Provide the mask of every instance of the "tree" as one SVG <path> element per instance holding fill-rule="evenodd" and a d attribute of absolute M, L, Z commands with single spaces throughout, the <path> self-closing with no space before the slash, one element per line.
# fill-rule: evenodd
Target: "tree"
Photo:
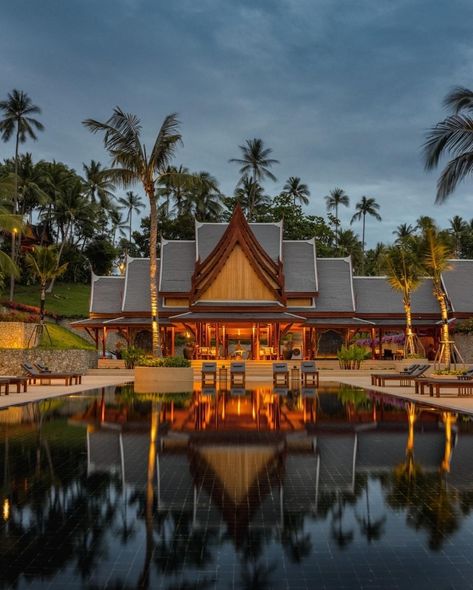
<path fill-rule="evenodd" d="M 361 268 L 363 259 L 362 246 L 357 235 L 350 229 L 339 231 L 337 254 L 343 256 L 351 256 L 354 267 L 357 273 Z"/>
<path fill-rule="evenodd" d="M 36 246 L 33 251 L 27 254 L 26 261 L 28 265 L 39 282 L 40 288 L 40 324 L 44 325 L 44 315 L 47 283 L 54 280 L 60 276 L 66 271 L 67 263 L 59 265 L 59 256 L 55 246 Z"/>
<path fill-rule="evenodd" d="M 107 171 L 103 169 L 101 163 L 94 160 L 91 160 L 90 164 L 83 164 L 83 169 L 85 173 L 84 186 L 84 194 L 94 205 L 97 201 L 97 197 L 102 208 L 110 211 L 114 197 L 115 186 L 107 176 Z"/>
<path fill-rule="evenodd" d="M 279 161 L 270 157 L 273 149 L 264 147 L 263 139 L 255 138 L 251 140 L 246 140 L 245 145 L 240 145 L 239 148 L 241 152 L 241 158 L 233 158 L 228 161 L 231 163 L 236 163 L 240 165 L 239 171 L 241 175 L 238 185 L 246 180 L 244 179 L 250 179 L 252 183 L 251 187 L 253 191 L 256 191 L 258 185 L 267 178 L 276 181 L 276 178 L 271 171 L 272 166 L 279 163 Z M 253 212 L 254 198 L 250 198 L 248 216 L 251 221 L 253 217 Z"/>
<path fill-rule="evenodd" d="M 439 362 L 444 362 L 448 370 L 450 367 L 452 353 L 448 319 L 448 300 L 442 284 L 442 273 L 446 271 L 450 268 L 450 264 L 449 260 L 452 255 L 451 249 L 436 229 L 430 228 L 425 232 L 423 244 L 423 255 L 422 260 L 425 269 L 432 278 L 433 288 L 433 293 L 439 304 L 441 315 L 441 353 L 439 357 Z"/>
<path fill-rule="evenodd" d="M 255 216 L 261 208 L 269 205 L 270 201 L 269 197 L 264 194 L 263 187 L 257 182 L 255 182 L 248 177 L 244 177 L 241 181 L 234 194 L 235 200 L 239 203 L 246 214 L 249 221 L 253 221 Z"/>
<path fill-rule="evenodd" d="M 181 209 L 181 215 L 194 215 L 199 221 L 214 222 L 219 221 L 222 211 L 222 195 L 219 188 L 217 179 L 208 172 L 203 171 L 192 175 L 192 182 L 187 191 Z"/>
<path fill-rule="evenodd" d="M 132 233 L 132 217 L 135 212 L 138 216 L 144 207 L 144 204 L 140 196 L 132 191 L 127 191 L 125 197 L 120 197 L 118 200 L 119 206 L 117 207 L 121 210 L 126 210 L 127 212 L 126 220 L 129 224 L 129 240 L 131 243 Z"/>
<path fill-rule="evenodd" d="M 395 243 L 399 244 L 413 236 L 416 230 L 416 227 L 410 224 L 404 223 L 401 224 L 392 232 L 396 237 Z"/>
<path fill-rule="evenodd" d="M 113 267 L 113 264 L 118 255 L 118 251 L 106 236 L 98 236 L 88 244 L 84 251 L 85 255 L 89 261 L 94 273 L 101 276 L 110 274 Z"/>
<path fill-rule="evenodd" d="M 464 235 L 468 230 L 468 223 L 460 216 L 456 215 L 451 219 L 449 221 L 450 225 L 449 232 L 452 236 L 455 244 L 455 257 L 460 258 L 462 247 L 462 239 Z"/>
<path fill-rule="evenodd" d="M 5 206 L 0 205 L 0 226 L 1 230 L 13 233 L 14 230 L 23 228 L 23 221 L 21 216 L 12 214 Z M 4 252 L 0 250 L 0 283 L 3 283 L 4 278 L 8 275 L 17 277 L 19 274 L 18 268 L 14 261 Z M 4 180 L 0 182 L 0 196 L 5 188 L 10 186 L 9 182 Z"/>
<path fill-rule="evenodd" d="M 362 220 L 362 248 L 363 254 L 362 269 L 362 273 L 364 269 L 365 241 L 365 232 L 366 216 L 368 215 L 375 218 L 377 221 L 381 221 L 382 219 L 378 212 L 380 207 L 374 198 L 370 198 L 362 195 L 361 199 L 355 206 L 356 213 L 352 216 L 350 224 L 357 220 Z"/>
<path fill-rule="evenodd" d="M 415 252 L 406 245 L 397 245 L 389 248 L 386 252 L 384 259 L 384 264 L 388 279 L 391 287 L 402 294 L 404 310 L 406 317 L 406 335 L 404 348 L 406 357 L 416 355 L 419 351 L 421 345 L 414 333 L 412 327 L 412 316 L 411 297 L 413 292 L 419 287 L 421 280 L 421 270 L 418 258 Z"/>
<path fill-rule="evenodd" d="M 34 118 L 33 115 L 40 114 L 42 109 L 33 104 L 30 98 L 25 92 L 14 89 L 8 96 L 6 100 L 0 101 L 0 111 L 3 116 L 0 122 L 0 132 L 3 142 L 9 141 L 12 136 L 15 135 L 15 189 L 13 199 L 13 213 L 16 214 L 18 210 L 17 206 L 18 198 L 18 167 L 19 143 L 25 143 L 28 138 L 37 140 L 36 131 L 42 131 L 44 127 L 41 122 Z M 11 242 L 11 258 L 14 262 L 16 258 L 15 245 L 15 232 L 13 232 Z M 15 281 L 15 275 L 11 273 L 10 280 L 10 300 L 13 300 Z"/>
<path fill-rule="evenodd" d="M 342 188 L 337 187 L 331 191 L 330 191 L 329 195 L 325 196 L 326 206 L 328 211 L 334 210 L 336 222 L 335 227 L 336 227 L 335 232 L 336 247 L 338 248 L 339 238 L 339 231 L 338 227 L 339 221 L 338 210 L 340 205 L 348 207 L 349 205 L 349 197 Z"/>
<path fill-rule="evenodd" d="M 150 287 L 153 354 L 158 356 L 162 354 L 160 342 L 158 319 L 157 263 L 158 212 L 157 208 L 156 185 L 166 175 L 166 171 L 174 156 L 177 147 L 182 140 L 179 130 L 179 122 L 176 114 L 171 114 L 166 117 L 155 139 L 152 149 L 148 152 L 141 139 L 142 126 L 139 118 L 116 107 L 111 117 L 103 123 L 93 119 L 86 119 L 83 124 L 93 133 L 103 133 L 104 146 L 111 158 L 110 178 L 118 184 L 127 188 L 140 181 L 148 198 L 150 207 Z"/>
<path fill-rule="evenodd" d="M 306 184 L 302 183 L 300 178 L 291 176 L 286 182 L 283 188 L 283 194 L 288 196 L 292 198 L 294 206 L 297 204 L 308 206 L 309 202 L 310 192 L 308 187 Z"/>
<path fill-rule="evenodd" d="M 443 203 L 455 190 L 458 184 L 473 172 L 473 91 L 463 87 L 454 87 L 444 100 L 444 105 L 451 113 L 428 131 L 424 148 L 425 169 L 429 170 L 436 169 L 442 156 L 448 156 L 450 159 L 442 171 L 437 183 L 436 203 Z"/>

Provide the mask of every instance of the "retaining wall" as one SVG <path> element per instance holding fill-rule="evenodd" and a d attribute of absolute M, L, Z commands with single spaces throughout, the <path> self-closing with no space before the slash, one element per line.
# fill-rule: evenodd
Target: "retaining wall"
<path fill-rule="evenodd" d="M 93 350 L 77 350 L 73 349 L 69 350 L 41 349 L 2 349 L 0 352 L 0 375 L 16 375 L 25 373 L 21 366 L 25 362 L 32 364 L 36 362 L 40 362 L 46 365 L 52 372 L 63 372 L 76 371 L 85 372 L 89 369 L 97 367 L 97 353 Z"/>
<path fill-rule="evenodd" d="M 34 333 L 38 324 L 21 322 L 0 322 L 0 348 L 19 349 L 32 348 L 36 346 L 36 336 Z"/>

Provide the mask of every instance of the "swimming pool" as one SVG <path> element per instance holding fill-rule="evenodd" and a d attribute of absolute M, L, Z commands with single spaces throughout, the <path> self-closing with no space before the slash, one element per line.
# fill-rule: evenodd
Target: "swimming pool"
<path fill-rule="evenodd" d="M 430 588 L 473 588 L 473 520 L 473 418 L 337 384 L 326 384 L 317 391 L 274 391 L 269 388 L 221 393 L 206 390 L 167 396 L 136 396 L 128 385 L 0 410 L 0 465 L 2 514 L 0 522 L 0 587 L 5 588 L 163 588 L 167 589 L 228 588 Z"/>

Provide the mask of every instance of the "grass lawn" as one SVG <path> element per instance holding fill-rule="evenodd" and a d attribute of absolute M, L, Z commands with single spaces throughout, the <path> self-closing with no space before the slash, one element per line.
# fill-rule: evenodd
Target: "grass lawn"
<path fill-rule="evenodd" d="M 46 302 L 46 310 L 64 317 L 76 318 L 81 317 L 88 317 L 90 290 L 90 285 L 70 283 L 62 283 L 58 282 L 55 285 L 52 293 L 47 295 Z M 17 285 L 15 289 L 15 295 L 14 300 L 19 303 L 36 306 L 40 305 L 40 297 L 38 285 Z"/>
<path fill-rule="evenodd" d="M 45 329 L 43 333 L 39 346 L 40 348 L 55 349 L 83 349 L 94 350 L 95 346 L 80 336 L 64 327 L 56 324 L 48 323 L 47 327 L 51 342 Z"/>

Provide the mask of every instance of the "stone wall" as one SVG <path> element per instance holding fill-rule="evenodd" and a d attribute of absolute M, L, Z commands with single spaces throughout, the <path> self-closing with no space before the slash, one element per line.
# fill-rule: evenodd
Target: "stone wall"
<path fill-rule="evenodd" d="M 0 322 L 0 348 L 17 349 L 34 348 L 36 345 L 36 336 L 34 333 L 38 324 L 21 322 Z"/>
<path fill-rule="evenodd" d="M 6 349 L 0 350 L 0 375 L 11 375 L 24 374 L 21 364 L 26 362 L 32 364 L 39 361 L 47 366 L 52 372 L 59 372 L 78 371 L 86 373 L 88 369 L 97 368 L 97 351 L 84 350 L 26 349 Z"/>
<path fill-rule="evenodd" d="M 454 340 L 457 347 L 465 363 L 473 363 L 473 334 L 456 333 L 454 336 Z"/>

